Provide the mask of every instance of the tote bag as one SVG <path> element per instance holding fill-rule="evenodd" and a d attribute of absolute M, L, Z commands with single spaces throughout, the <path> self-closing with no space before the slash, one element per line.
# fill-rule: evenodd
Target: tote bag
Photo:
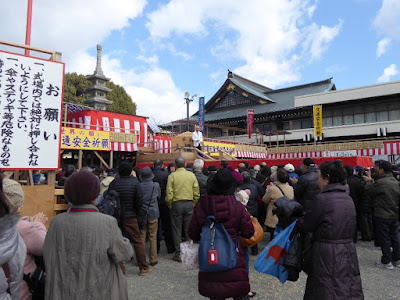
<path fill-rule="evenodd" d="M 290 241 L 290 236 L 294 228 L 297 220 L 292 223 L 286 228 L 277 235 L 266 247 L 260 254 L 257 258 L 254 265 L 256 270 L 261 273 L 268 274 L 278 278 L 282 284 L 285 283 L 288 277 L 288 270 L 283 266 L 283 262 L 290 245 L 293 239 Z"/>

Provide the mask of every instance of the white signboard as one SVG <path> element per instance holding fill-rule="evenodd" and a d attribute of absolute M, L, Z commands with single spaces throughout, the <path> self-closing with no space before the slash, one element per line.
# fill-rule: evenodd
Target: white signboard
<path fill-rule="evenodd" d="M 322 152 L 322 157 L 348 157 L 357 156 L 357 151 L 355 150 L 348 150 L 344 151 L 326 151 Z"/>
<path fill-rule="evenodd" d="M 57 169 L 59 166 L 61 117 L 63 90 L 64 64 L 0 51 L 0 169 Z"/>

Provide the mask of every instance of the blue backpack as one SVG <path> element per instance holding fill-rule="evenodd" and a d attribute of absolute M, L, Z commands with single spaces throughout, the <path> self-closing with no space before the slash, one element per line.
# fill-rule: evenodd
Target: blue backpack
<path fill-rule="evenodd" d="M 226 230 L 223 224 L 218 222 L 214 216 L 208 216 L 206 223 L 202 228 L 199 250 L 199 266 L 200 272 L 219 272 L 233 269 L 237 264 L 237 259 L 239 248 L 238 242 L 239 238 L 237 240 L 237 245 L 235 245 L 231 237 Z"/>
<path fill-rule="evenodd" d="M 102 202 L 99 207 L 99 211 L 111 216 L 115 217 L 117 219 L 118 225 L 121 221 L 121 211 L 119 195 L 115 190 L 106 190 L 108 191 L 104 192 L 104 197 Z"/>

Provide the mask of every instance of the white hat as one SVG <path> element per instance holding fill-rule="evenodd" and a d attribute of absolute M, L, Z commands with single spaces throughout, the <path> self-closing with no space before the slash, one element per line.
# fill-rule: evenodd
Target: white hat
<path fill-rule="evenodd" d="M 294 172 L 295 170 L 294 166 L 291 164 L 289 163 L 285 165 L 284 168 L 287 172 Z"/>

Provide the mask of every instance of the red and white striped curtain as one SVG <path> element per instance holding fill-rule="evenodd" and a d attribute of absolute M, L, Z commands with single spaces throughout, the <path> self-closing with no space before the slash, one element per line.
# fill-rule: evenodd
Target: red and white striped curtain
<path fill-rule="evenodd" d="M 138 133 L 138 142 L 140 146 L 148 146 L 148 127 L 146 118 L 142 117 L 109 112 L 105 111 L 84 110 L 74 113 L 70 113 L 68 116 L 68 122 L 83 124 L 81 125 L 71 125 L 71 127 L 78 127 L 88 129 L 104 131 L 110 131 L 128 133 Z M 133 143 L 111 142 L 111 150 L 116 151 L 121 151 L 132 152 L 138 150 L 138 143 Z"/>
<path fill-rule="evenodd" d="M 153 150 L 160 149 L 159 152 L 160 153 L 171 153 L 171 139 L 170 137 L 154 136 L 153 139 Z"/>

